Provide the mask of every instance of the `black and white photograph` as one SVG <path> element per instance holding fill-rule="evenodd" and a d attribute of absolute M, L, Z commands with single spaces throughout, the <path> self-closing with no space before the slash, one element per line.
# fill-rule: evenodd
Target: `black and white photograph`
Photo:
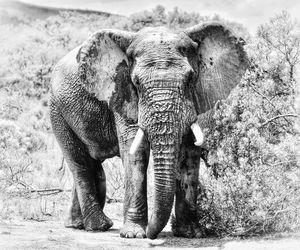
<path fill-rule="evenodd" d="M 141 249 L 262 250 L 300 250 L 300 0 L 59 0 L 0 0 L 0 250 L 82 250 Z"/>

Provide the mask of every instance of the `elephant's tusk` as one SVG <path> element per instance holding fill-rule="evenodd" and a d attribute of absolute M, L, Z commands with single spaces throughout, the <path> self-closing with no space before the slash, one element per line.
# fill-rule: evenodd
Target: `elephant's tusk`
<path fill-rule="evenodd" d="M 201 146 L 203 144 L 204 138 L 202 131 L 200 127 L 197 123 L 193 123 L 191 126 L 191 128 L 196 139 L 196 142 L 194 144 L 197 146 Z"/>
<path fill-rule="evenodd" d="M 143 129 L 139 128 L 133 141 L 129 151 L 129 154 L 134 155 L 139 147 L 143 139 L 144 135 Z"/>

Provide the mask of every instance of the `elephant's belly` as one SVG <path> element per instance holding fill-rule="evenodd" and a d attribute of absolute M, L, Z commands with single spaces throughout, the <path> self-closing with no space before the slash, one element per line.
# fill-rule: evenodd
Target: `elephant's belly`
<path fill-rule="evenodd" d="M 109 158 L 120 155 L 119 154 L 119 149 L 118 144 L 108 144 L 105 148 L 100 145 L 87 145 L 88 150 L 90 155 L 93 159 L 100 160 L 104 160 L 108 158 Z"/>
<path fill-rule="evenodd" d="M 114 156 L 119 155 L 119 149 L 117 136 L 114 124 L 111 120 L 104 122 L 104 120 L 93 118 L 91 118 L 84 122 L 80 130 L 80 138 L 86 146 L 88 150 L 90 155 L 93 159 L 100 160 L 104 160 L 110 158 Z"/>
<path fill-rule="evenodd" d="M 119 150 L 117 134 L 115 125 L 114 116 L 112 112 L 108 107 L 107 103 L 98 101 L 90 96 L 84 96 L 84 98 L 77 98 L 77 102 L 72 106 L 70 105 L 66 105 L 64 110 L 65 116 L 69 124 L 79 139 L 83 142 L 86 147 L 92 158 L 99 160 L 104 160 L 119 154 Z"/>

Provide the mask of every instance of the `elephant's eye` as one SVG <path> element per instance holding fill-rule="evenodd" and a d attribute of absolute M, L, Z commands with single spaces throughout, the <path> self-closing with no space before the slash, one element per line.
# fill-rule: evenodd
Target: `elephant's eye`
<path fill-rule="evenodd" d="M 186 56 L 188 51 L 187 48 L 183 46 L 179 46 L 178 49 L 179 53 L 183 55 L 184 56 Z"/>
<path fill-rule="evenodd" d="M 134 64 L 134 60 L 132 56 L 128 56 L 128 60 L 129 66 L 130 67 Z"/>
<path fill-rule="evenodd" d="M 138 86 L 140 85 L 138 76 L 135 75 L 132 79 L 133 84 L 137 87 Z"/>

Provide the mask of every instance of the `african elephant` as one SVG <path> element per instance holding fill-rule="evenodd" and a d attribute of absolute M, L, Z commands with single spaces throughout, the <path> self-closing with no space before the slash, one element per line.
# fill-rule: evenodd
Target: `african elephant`
<path fill-rule="evenodd" d="M 113 223 L 103 212 L 106 193 L 106 179 L 102 164 L 105 159 L 115 156 L 121 156 L 125 171 L 124 224 L 120 232 L 121 237 L 135 238 L 156 238 L 168 222 L 175 195 L 175 235 L 186 237 L 201 237 L 201 231 L 197 221 L 196 208 L 197 186 L 200 155 L 200 146 L 203 141 L 203 134 L 196 117 L 210 110 L 218 100 L 226 98 L 240 80 L 246 68 L 246 55 L 243 49 L 243 41 L 220 23 L 206 23 L 178 32 L 173 32 L 163 27 L 145 28 L 136 33 L 110 29 L 99 30 L 81 45 L 62 58 L 53 70 L 50 109 L 51 122 L 55 135 L 74 178 L 72 201 L 66 226 L 70 227 L 104 231 L 109 229 Z M 150 149 L 153 154 L 154 182 L 154 208 L 148 223 L 148 216 L 146 174 Z"/>

